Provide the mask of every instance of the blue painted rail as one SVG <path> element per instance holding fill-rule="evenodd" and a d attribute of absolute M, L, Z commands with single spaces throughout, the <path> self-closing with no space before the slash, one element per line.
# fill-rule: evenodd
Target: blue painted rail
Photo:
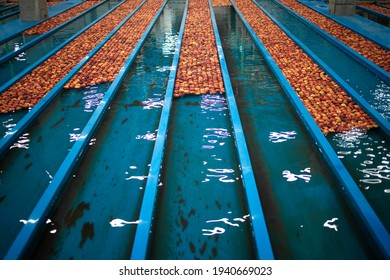
<path fill-rule="evenodd" d="M 0 158 L 2 158 L 5 154 L 8 149 L 17 139 L 36 119 L 49 105 L 62 91 L 63 88 L 67 83 L 90 59 L 94 55 L 100 50 L 103 46 L 125 23 L 145 4 L 146 0 L 145 0 L 139 4 L 118 26 L 109 33 L 105 39 L 101 42 L 80 62 L 49 92 L 43 97 L 41 101 L 37 104 L 18 122 L 16 126 L 5 135 L 0 141 Z M 102 18 L 108 14 L 113 11 L 110 11 L 103 15 Z M 84 28 L 86 29 L 88 28 L 96 22 Z M 76 36 L 76 34 L 69 39 L 69 40 Z M 84 29 L 78 33 L 81 34 Z"/>
<path fill-rule="evenodd" d="M 343 195 L 360 221 L 375 245 L 385 259 L 390 259 L 390 236 L 389 234 L 361 192 L 353 179 L 313 119 L 291 86 L 288 82 L 272 57 L 261 42 L 242 14 L 237 7 L 233 0 L 230 0 L 237 14 L 238 14 L 253 40 L 259 50 L 286 94 L 296 111 L 327 163 L 329 167 L 339 182 L 341 183 Z"/>
<path fill-rule="evenodd" d="M 21 53 L 26 51 L 29 48 L 35 45 L 43 40 L 48 37 L 57 32 L 71 23 L 87 14 L 108 1 L 109 0 L 105 0 L 90 8 L 80 14 L 69 20 L 58 26 L 47 32 L 32 40 L 25 44 L 17 50 L 14 51 L 5 55 L 0 58 L 0 64 L 4 63 L 15 57 Z M 114 10 L 118 7 L 115 7 L 115 8 L 111 10 Z M 122 2 L 120 5 L 123 4 Z"/>
<path fill-rule="evenodd" d="M 390 51 L 390 41 L 388 37 L 383 37 L 384 34 L 388 34 L 388 28 L 384 26 L 375 23 L 377 26 L 370 25 L 366 28 L 361 28 L 359 24 L 356 24 L 356 17 L 362 20 L 370 21 L 357 15 L 349 16 L 351 17 L 339 16 L 333 15 L 328 12 L 326 3 L 317 1 L 296 0 L 301 4 L 315 11 L 346 28 L 351 30 L 356 33 L 373 42 L 385 49 Z M 379 34 L 375 31 L 379 31 L 386 32 L 383 34 Z M 365 22 L 361 25 L 367 25 Z M 374 32 L 371 31 L 374 30 Z"/>
<path fill-rule="evenodd" d="M 176 45 L 170 73 L 165 94 L 164 104 L 161 115 L 158 128 L 149 171 L 139 217 L 140 222 L 137 226 L 131 255 L 131 259 L 136 260 L 143 260 L 147 258 L 150 238 L 155 201 L 157 196 L 157 191 L 165 143 L 168 127 L 171 108 L 176 76 L 185 24 L 188 8 L 188 0 L 187 0 L 182 19 L 178 39 Z"/>
<path fill-rule="evenodd" d="M 0 24 L 6 24 L 4 23 L 8 22 L 12 20 L 15 20 L 19 18 L 18 15 L 21 12 L 17 11 L 14 11 L 16 12 L 12 12 L 8 14 L 1 16 L 0 17 Z"/>
<path fill-rule="evenodd" d="M 117 92 L 123 80 L 130 69 L 137 56 L 153 27 L 164 8 L 168 0 L 165 0 L 154 18 L 147 28 L 139 41 L 112 83 L 98 106 L 81 133 L 79 139 L 77 140 L 58 170 L 46 190 L 41 197 L 28 219 L 29 222 L 24 225 L 5 256 L 4 259 L 17 259 L 22 257 L 29 244 L 45 220 L 57 196 L 65 185 L 67 180 L 71 175 L 74 168 L 81 159 L 89 142 L 102 120 Z"/>
<path fill-rule="evenodd" d="M 374 120 L 380 127 L 389 138 L 390 135 L 390 122 L 386 119 L 376 110 L 362 97 L 350 86 L 334 71 L 328 66 L 313 52 L 308 48 L 295 36 L 273 17 L 255 1 L 253 1 L 255 5 L 267 15 L 279 28 L 291 38 L 294 42 L 312 58 L 314 62 L 318 64 L 336 83 L 340 85 L 353 100 Z"/>
<path fill-rule="evenodd" d="M 58 46 L 34 63 L 27 68 L 23 71 L 14 77 L 6 83 L 4 85 L 0 86 L 0 93 L 1 93 L 9 88 L 14 84 L 24 77 L 26 75 L 30 73 L 41 64 L 53 55 L 70 43 L 84 32 L 104 18 L 106 16 L 112 12 L 117 8 L 119 7 L 119 5 L 114 9 L 110 11 L 109 11 L 93 22 L 78 32 Z"/>
<path fill-rule="evenodd" d="M 369 14 L 375 15 L 376 17 L 381 18 L 387 21 L 390 21 L 390 16 L 384 14 L 369 8 L 362 6 L 358 5 L 356 5 L 356 9 L 359 10 L 363 11 Z"/>
<path fill-rule="evenodd" d="M 273 0 L 275 3 L 287 11 L 296 18 L 304 23 L 324 38 L 348 55 L 358 62 L 362 64 L 371 71 L 383 78 L 386 82 L 390 84 L 390 74 L 377 65 L 366 58 L 351 48 L 347 46 L 328 33 L 323 30 L 305 18 L 301 16 L 294 11 L 287 7 L 283 5 L 278 1 Z M 257 4 L 256 0 L 252 1 Z"/>
<path fill-rule="evenodd" d="M 49 17 L 43 20 L 33 21 L 22 21 L 18 20 L 9 23 L 3 26 L 0 26 L 0 45 L 8 41 L 17 36 L 22 32 L 40 23 L 50 19 L 53 17 L 81 4 L 85 1 L 81 0 L 67 0 L 69 1 L 64 1 L 55 5 L 48 7 Z"/>
<path fill-rule="evenodd" d="M 256 249 L 257 258 L 270 260 L 274 258 L 273 252 L 271 244 L 260 199 L 260 196 L 258 192 L 246 142 L 243 129 L 240 118 L 227 66 L 223 51 L 214 13 L 212 8 L 210 0 L 209 1 L 210 11 L 219 58 L 229 109 L 231 119 L 238 153 L 247 203 L 251 217 L 251 221 Z"/>

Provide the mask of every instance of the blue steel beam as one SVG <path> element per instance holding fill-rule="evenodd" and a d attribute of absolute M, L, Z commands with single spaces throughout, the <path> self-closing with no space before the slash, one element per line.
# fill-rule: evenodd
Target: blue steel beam
<path fill-rule="evenodd" d="M 386 259 L 390 259 L 390 236 L 372 208 L 361 192 L 353 179 L 315 122 L 298 96 L 290 85 L 272 57 L 261 42 L 242 14 L 237 7 L 233 0 L 230 0 L 237 14 L 238 14 L 255 44 L 263 56 L 268 65 L 291 102 L 300 118 L 326 161 L 329 167 L 342 186 L 342 192 L 347 201 L 349 201 L 353 211 L 362 222 L 364 227 L 367 231 L 375 245 Z"/>
<path fill-rule="evenodd" d="M 238 155 L 240 163 L 244 187 L 247 203 L 251 217 L 251 221 L 256 249 L 257 258 L 270 260 L 274 258 L 273 252 L 260 199 L 260 194 L 258 193 L 254 175 L 246 142 L 243 129 L 240 118 L 227 66 L 214 14 L 210 1 L 209 2 L 210 11 L 214 32 L 219 58 L 229 109 L 232 124 L 235 138 Z"/>
<path fill-rule="evenodd" d="M 371 41 L 380 46 L 386 50 L 390 50 L 389 45 L 384 44 L 373 37 L 369 36 L 351 24 L 347 25 L 344 21 L 342 16 L 336 16 L 331 14 L 327 11 L 325 12 L 319 9 L 314 9 L 309 5 L 307 5 L 304 1 L 300 0 L 296 1 L 308 8 L 322 15 L 335 22 L 348 29 L 353 31 L 354 32 Z"/>
<path fill-rule="evenodd" d="M 338 48 L 351 57 L 356 61 L 362 64 L 367 68 L 382 78 L 388 83 L 390 84 L 390 74 L 386 71 L 357 52 L 351 48 L 347 46 L 328 33 L 323 30 L 305 18 L 296 13 L 296 12 L 285 6 L 278 1 L 273 0 L 275 3 L 287 11 L 292 15 L 304 23 L 320 35 Z M 252 1 L 256 3 L 257 0 Z"/>
<path fill-rule="evenodd" d="M 64 5 L 69 6 L 64 9 L 59 9 L 61 10 L 55 9 L 54 13 L 49 10 L 53 10 L 54 6 L 50 7 L 48 7 L 49 11 L 49 17 L 45 19 L 36 21 L 26 22 L 21 21 L 16 23 L 18 24 L 14 26 L 17 28 L 17 32 L 7 36 L 2 39 L 0 39 L 0 44 L 2 44 L 8 41 L 17 36 L 22 32 L 45 21 L 50 19 L 57 15 L 65 12 L 72 8 L 77 6 L 83 3 L 85 1 L 83 0 L 76 0 L 80 2 L 78 2 L 69 4 L 68 2 Z M 11 32 L 7 32 L 3 29 L 2 31 L 0 28 L 0 32 L 4 32 L 6 34 Z M 8 25 L 6 29 L 10 28 Z M 0 36 L 1 37 L 5 36 L 4 35 L 4 33 L 3 36 Z M 61 4 L 63 3 L 58 3 Z"/>
<path fill-rule="evenodd" d="M 334 71 L 303 43 L 288 30 L 257 3 L 258 2 L 253 1 L 256 6 L 261 10 L 289 37 L 307 54 L 312 58 L 314 62 L 330 76 L 337 84 L 341 86 L 352 99 L 376 122 L 388 137 L 390 136 L 390 122 L 386 119 L 349 85 Z"/>
<path fill-rule="evenodd" d="M 152 224 L 153 214 L 155 206 L 155 202 L 157 195 L 160 172 L 162 163 L 166 137 L 167 133 L 174 89 L 176 76 L 185 24 L 188 8 L 188 0 L 187 0 L 183 15 L 179 32 L 178 40 L 175 47 L 175 51 L 165 94 L 164 103 L 159 123 L 158 130 L 154 147 L 149 171 L 139 217 L 140 222 L 137 226 L 131 256 L 131 260 L 143 260 L 147 258 Z"/>
<path fill-rule="evenodd" d="M 17 50 L 10 53 L 6 54 L 0 58 L 0 64 L 5 63 L 19 54 L 26 51 L 29 48 L 63 28 L 71 23 L 85 15 L 103 4 L 109 0 L 105 0 L 90 8 L 73 18 L 58 26 L 30 41 Z M 119 5 L 124 4 L 122 3 L 121 3 L 113 9 L 111 11 L 115 10 Z"/>
<path fill-rule="evenodd" d="M 6 83 L 1 86 L 0 87 L 0 94 L 9 88 L 14 84 L 24 77 L 26 75 L 30 73 L 41 64 L 53 55 L 59 51 L 83 33 L 101 20 L 106 16 L 112 12 L 117 8 L 120 6 L 118 4 L 118 6 L 104 14 L 98 19 L 93 22 L 78 32 L 48 53 L 40 59 L 28 67 L 23 71 L 10 80 Z"/>
<path fill-rule="evenodd" d="M 40 226 L 44 224 L 45 220 L 53 205 L 57 197 L 61 192 L 77 164 L 81 160 L 90 140 L 103 119 L 123 80 L 130 69 L 138 54 L 152 29 L 163 10 L 168 0 L 165 0 L 152 21 L 147 28 L 139 41 L 112 83 L 81 133 L 80 136 L 57 171 L 48 187 L 39 200 L 29 217 L 27 221 L 33 221 L 24 225 L 8 251 L 4 258 L 9 260 L 21 258 L 35 235 L 38 231 Z"/>
<path fill-rule="evenodd" d="M 17 139 L 37 118 L 49 105 L 58 95 L 62 92 L 63 88 L 80 69 L 89 61 L 92 56 L 96 54 L 111 37 L 133 16 L 144 4 L 147 1 L 145 0 L 138 6 L 114 29 L 81 61 L 49 92 L 43 97 L 41 101 L 34 106 L 6 135 L 0 140 L 0 159 L 4 157 L 9 148 Z M 109 13 L 109 12 L 102 16 L 103 17 Z"/>

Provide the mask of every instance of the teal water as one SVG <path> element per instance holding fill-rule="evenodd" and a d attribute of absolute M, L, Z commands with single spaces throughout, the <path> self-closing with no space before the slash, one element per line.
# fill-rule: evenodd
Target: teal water
<path fill-rule="evenodd" d="M 364 66 L 353 59 L 338 48 L 329 42 L 301 21 L 292 15 L 286 10 L 278 5 L 272 0 L 255 0 L 261 6 L 302 42 L 333 70 L 348 84 L 381 114 L 388 120 L 390 117 L 390 85 L 383 79 L 370 71 Z"/>
<path fill-rule="evenodd" d="M 3 256 L 30 213 L 48 185 L 76 139 L 106 91 L 108 84 L 80 90 L 66 90 L 39 116 L 37 120 L 12 146 L 0 162 L 0 237 L 2 241 L 0 245 L 0 256 Z"/>
<path fill-rule="evenodd" d="M 305 130 L 285 95 L 271 73 L 264 60 L 257 50 L 245 28 L 233 9 L 225 8 L 216 8 L 216 17 L 233 86 L 250 154 L 270 236 L 276 259 L 359 259 L 374 258 L 373 254 L 352 215 L 338 191 L 339 185 L 332 177 L 324 164 L 320 154 Z"/>
<path fill-rule="evenodd" d="M 337 153 L 339 157 L 355 180 L 364 195 L 388 231 L 390 232 L 390 144 L 388 139 L 380 131 L 375 129 L 367 131 L 356 129 L 346 132 L 327 135 L 327 138 Z"/>
<path fill-rule="evenodd" d="M 8 81 L 44 56 L 65 41 L 82 29 L 103 15 L 103 14 L 112 9 L 117 5 L 117 2 L 109 2 L 109 1 L 93 9 L 86 14 L 43 40 L 16 56 L 12 59 L 0 65 L 0 85 Z M 39 36 L 40 35 L 20 35 L 16 37 L 0 46 L 0 56 L 1 56 L 19 49 L 26 43 Z"/>
<path fill-rule="evenodd" d="M 3 17 L 5 18 L 0 19 L 0 25 L 2 25 L 12 21 L 15 20 L 19 19 L 19 15 L 18 13 L 16 14 L 10 15 Z"/>
<path fill-rule="evenodd" d="M 226 99 L 224 95 L 215 95 L 191 96 L 174 99 L 161 175 L 161 184 L 156 205 L 156 213 L 152 233 L 150 259 L 251 259 L 255 258 L 249 220 L 250 214 L 245 206 L 242 181 Z"/>
<path fill-rule="evenodd" d="M 15 12 L 19 10 L 19 6 L 17 5 L 16 5 L 12 7 L 8 6 L 1 6 L 0 9 L 0 17 L 3 16 L 7 15 L 7 14 Z"/>
<path fill-rule="evenodd" d="M 167 5 L 152 31 L 131 70 L 127 75 L 102 124 L 94 137 L 96 141 L 89 149 L 74 176 L 67 185 L 64 195 L 60 200 L 56 209 L 50 217 L 51 223 L 49 223 L 32 256 L 37 259 L 129 259 L 136 226 L 154 144 L 168 76 L 184 6 L 182 1 L 171 1 Z"/>

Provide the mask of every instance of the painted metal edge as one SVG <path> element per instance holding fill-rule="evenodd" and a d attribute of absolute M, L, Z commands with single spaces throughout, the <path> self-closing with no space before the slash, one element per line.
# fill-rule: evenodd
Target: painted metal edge
<path fill-rule="evenodd" d="M 266 49 L 237 7 L 233 0 L 231 1 L 235 10 L 244 24 L 257 47 L 262 54 L 265 60 L 286 94 L 316 145 L 333 173 L 342 185 L 342 192 L 348 201 L 350 202 L 356 213 L 363 223 L 365 228 L 368 232 L 376 245 L 386 259 L 390 259 L 390 238 L 389 234 L 361 192 L 353 179 L 317 125 L 304 105 L 288 82 L 272 57 Z"/>
<path fill-rule="evenodd" d="M 81 133 L 80 136 L 73 146 L 54 176 L 52 180 L 36 205 L 28 219 L 35 222 L 25 224 L 21 230 L 3 259 L 13 260 L 21 258 L 38 229 L 45 222 L 44 220 L 50 211 L 53 204 L 57 196 L 65 185 L 72 173 L 74 168 L 81 159 L 84 151 L 97 128 L 100 124 L 122 82 L 137 56 L 152 29 L 166 4 L 168 0 L 165 1 L 153 20 L 147 28 L 143 35 L 121 69 L 113 82 Z"/>
<path fill-rule="evenodd" d="M 146 0 L 144 0 L 119 24 L 84 58 L 49 92 L 15 125 L 0 141 L 0 159 L 4 157 L 9 148 L 17 139 L 36 119 L 49 105 L 62 91 L 63 88 L 70 79 L 90 60 L 92 56 L 96 54 L 111 37 L 146 3 Z"/>
<path fill-rule="evenodd" d="M 358 9 L 373 15 L 381 18 L 386 20 L 390 20 L 390 16 L 387 15 L 366 7 L 360 6 L 358 3 L 356 6 L 356 9 Z"/>
<path fill-rule="evenodd" d="M 380 46 L 386 50 L 389 50 L 389 47 L 379 42 L 372 38 L 370 38 L 366 35 L 358 30 L 354 29 L 352 29 L 346 25 L 341 21 L 334 17 L 332 17 L 325 13 L 319 10 L 316 10 L 311 7 L 307 5 L 303 2 L 299 0 L 295 0 L 298 2 L 308 8 L 322 15 L 335 22 L 352 31 L 360 35 L 370 41 Z"/>
<path fill-rule="evenodd" d="M 16 15 L 20 13 L 19 11 L 14 11 L 16 12 L 12 12 L 8 14 L 1 16 L 0 17 L 0 21 L 8 18 L 9 17 Z"/>
<path fill-rule="evenodd" d="M 102 15 L 101 17 L 97 19 L 75 34 L 62 43 L 44 56 L 42 57 L 34 63 L 32 64 L 23 71 L 7 82 L 0 87 L 0 94 L 9 88 L 14 84 L 24 77 L 26 75 L 30 73 L 41 64 L 47 60 L 49 58 L 62 49 L 68 44 L 70 43 L 79 36 L 86 31 L 105 17 L 116 9 L 119 5 L 118 6 Z"/>
<path fill-rule="evenodd" d="M 54 33 L 65 27 L 83 16 L 107 2 L 109 0 L 105 0 L 101 2 L 90 8 L 73 18 L 54 28 L 47 32 L 32 40 L 25 44 L 19 49 L 16 51 L 11 52 L 4 55 L 4 56 L 0 57 L 0 64 L 4 63 L 9 60 L 21 53 L 26 51 L 29 48 L 40 42 Z M 112 11 L 116 9 L 118 7 L 114 7 Z M 118 6 L 121 5 L 120 3 Z"/>
<path fill-rule="evenodd" d="M 222 45 L 218 30 L 214 13 L 210 0 L 208 0 L 209 2 L 210 11 L 214 32 L 224 84 L 226 92 L 231 120 L 233 128 L 242 175 L 247 204 L 251 217 L 251 221 L 256 249 L 256 254 L 258 259 L 269 260 L 273 260 L 274 256 L 266 223 L 260 199 L 260 195 L 258 191 L 248 150 L 243 129 L 238 110 L 231 82 L 227 65 L 223 51 Z"/>
<path fill-rule="evenodd" d="M 17 8 L 19 5 L 18 5 L 14 4 L 16 5 L 11 5 L 7 7 L 0 9 L 0 12 L 3 12 L 8 10 Z"/>
<path fill-rule="evenodd" d="M 294 11 L 276 0 L 273 0 L 276 4 L 283 8 L 298 19 L 303 22 L 320 35 L 342 51 L 349 56 L 359 63 L 363 64 L 367 68 L 382 78 L 388 83 L 390 83 L 390 74 L 386 71 L 380 67 L 363 56 L 359 53 L 326 32 L 305 18 L 298 14 Z M 253 0 L 253 2 L 257 2 L 257 0 Z"/>
<path fill-rule="evenodd" d="M 8 41 L 17 36 L 22 32 L 45 21 L 50 19 L 53 18 L 53 17 L 65 12 L 72 8 L 77 6 L 84 2 L 86 0 L 82 0 L 78 3 L 74 3 L 76 4 L 72 6 L 67 8 L 62 11 L 58 12 L 47 18 L 42 20 L 36 21 L 36 23 L 29 25 L 24 28 L 20 29 L 17 33 L 11 35 L 5 38 L 0 40 L 0 45 Z"/>
<path fill-rule="evenodd" d="M 167 87 L 164 100 L 164 104 L 159 122 L 156 139 L 152 155 L 151 162 L 140 211 L 139 218 L 140 223 L 137 226 L 130 259 L 135 260 L 145 260 L 147 257 L 150 239 L 153 216 L 158 189 L 159 177 L 162 163 L 166 137 L 167 133 L 175 83 L 181 48 L 188 8 L 188 0 L 187 0 L 183 15 L 179 32 L 178 40 L 175 47 L 175 51 L 168 80 Z"/>
<path fill-rule="evenodd" d="M 256 2 L 253 3 L 261 10 L 289 37 L 312 59 L 316 62 L 321 69 L 325 72 L 344 89 L 349 96 L 366 112 L 369 116 L 373 118 L 388 137 L 390 133 L 390 122 L 386 119 L 349 85 L 334 71 L 312 51 L 302 42 L 288 30 L 279 22 L 262 7 Z"/>

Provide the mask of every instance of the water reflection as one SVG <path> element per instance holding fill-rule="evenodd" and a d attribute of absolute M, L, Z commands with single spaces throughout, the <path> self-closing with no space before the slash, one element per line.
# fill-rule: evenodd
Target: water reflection
<path fill-rule="evenodd" d="M 281 131 L 283 132 L 270 132 L 269 139 L 272 143 L 277 143 L 284 142 L 290 140 L 295 139 L 295 135 L 298 134 L 294 131 L 285 131 L 287 132 Z"/>
<path fill-rule="evenodd" d="M 356 166 L 356 172 L 358 172 L 359 178 L 359 186 L 369 191 L 369 185 L 377 185 L 384 184 L 388 185 L 390 180 L 390 167 L 389 162 L 390 154 L 388 150 L 388 145 L 385 140 L 379 140 L 374 137 L 375 135 L 363 130 L 354 128 L 350 131 L 335 134 L 332 139 L 337 146 L 337 153 L 339 157 L 344 160 L 352 160 Z"/>
<path fill-rule="evenodd" d="M 116 218 L 118 219 L 114 219 L 111 221 L 110 222 L 111 227 L 123 227 L 127 225 L 132 225 L 141 223 L 140 222 L 140 220 L 132 221 L 127 221 L 122 219 Z"/>
<path fill-rule="evenodd" d="M 287 179 L 288 182 L 298 181 L 296 180 L 301 179 L 303 180 L 307 183 L 309 183 L 311 178 L 311 174 L 310 176 L 311 171 L 310 167 L 309 167 L 302 170 L 300 170 L 301 174 L 296 174 L 292 173 L 288 170 L 284 170 L 282 173 L 283 177 Z"/>
<path fill-rule="evenodd" d="M 219 224 L 221 223 L 229 227 L 240 227 L 240 224 L 246 222 L 250 216 L 250 214 L 241 217 L 233 218 L 233 222 L 231 222 L 229 218 L 223 218 L 211 220 L 207 220 L 205 224 L 215 223 Z M 219 226 L 216 226 L 212 229 L 202 229 L 203 234 L 201 235 L 208 236 L 222 234 L 227 230 L 221 225 L 217 225 Z M 228 213 L 231 214 L 231 212 Z M 236 223 L 239 222 L 241 222 L 240 223 Z"/>
<path fill-rule="evenodd" d="M 91 87 L 87 87 L 85 92 L 82 94 L 86 95 L 82 98 L 85 102 L 84 106 L 85 110 L 83 111 L 88 112 L 93 112 L 96 107 L 100 104 L 100 102 L 104 96 L 104 93 L 99 93 L 98 91 L 98 87 L 95 86 Z"/>
<path fill-rule="evenodd" d="M 338 231 L 338 225 L 334 224 L 334 222 L 335 222 L 339 219 L 337 218 L 333 218 L 331 219 L 326 221 L 323 225 L 325 227 L 327 227 L 336 231 Z"/>
<path fill-rule="evenodd" d="M 19 137 L 17 141 L 9 148 L 11 149 L 16 148 L 25 149 L 29 149 L 30 145 L 29 147 L 30 140 L 29 137 L 29 133 L 24 133 L 23 135 Z"/>
<path fill-rule="evenodd" d="M 382 81 L 381 82 L 376 89 L 373 94 L 374 99 L 374 103 L 373 105 L 386 119 L 390 119 L 390 87 L 387 85 Z"/>

